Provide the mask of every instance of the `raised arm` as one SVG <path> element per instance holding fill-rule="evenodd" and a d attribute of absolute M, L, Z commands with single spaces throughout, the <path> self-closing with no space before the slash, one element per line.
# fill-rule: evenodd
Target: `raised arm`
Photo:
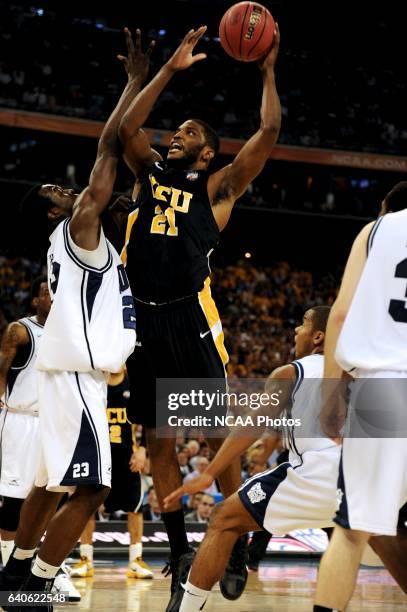
<path fill-rule="evenodd" d="M 28 332 L 25 326 L 17 322 L 12 322 L 7 328 L 4 333 L 1 344 L 0 353 L 0 398 L 2 397 L 6 389 L 7 376 L 10 368 L 17 353 L 18 347 L 28 344 L 30 340 Z"/>
<path fill-rule="evenodd" d="M 208 183 L 208 195 L 213 207 L 213 212 L 220 230 L 224 229 L 229 219 L 234 203 L 246 190 L 248 186 L 261 172 L 278 138 L 281 124 L 281 111 L 280 102 L 276 87 L 274 68 L 278 53 L 280 36 L 277 23 L 273 44 L 269 53 L 259 64 L 263 81 L 263 92 L 260 113 L 260 125 L 258 130 L 247 142 L 242 148 L 232 163 L 210 176 Z"/>
<path fill-rule="evenodd" d="M 209 487 L 212 483 L 230 464 L 236 457 L 240 457 L 261 435 L 260 427 L 256 427 L 256 432 L 250 436 L 250 432 L 246 432 L 247 427 L 239 427 L 234 429 L 225 440 L 213 459 L 203 473 L 189 481 L 177 489 L 164 500 L 164 508 L 170 507 L 172 503 L 186 494 L 190 495 Z M 263 414 L 274 419 L 288 406 L 291 400 L 291 394 L 295 380 L 295 368 L 291 365 L 285 365 L 274 370 L 266 382 L 265 390 L 269 397 L 276 393 L 280 394 L 280 400 L 278 406 L 268 406 L 256 411 L 256 415 Z"/>
<path fill-rule="evenodd" d="M 186 69 L 198 61 L 207 58 L 204 53 L 193 55 L 193 50 L 205 32 L 207 26 L 202 26 L 196 31 L 192 29 L 187 34 L 180 45 L 172 56 L 145 88 L 137 96 L 124 116 L 121 122 L 119 133 L 124 151 L 124 159 L 137 177 L 142 167 L 148 166 L 161 159 L 160 155 L 151 148 L 148 140 L 142 128 L 159 96 L 176 72 Z"/>
<path fill-rule="evenodd" d="M 117 56 L 123 63 L 128 76 L 128 82 L 114 110 L 106 123 L 99 140 L 96 160 L 89 179 L 89 184 L 82 192 L 76 201 L 74 206 L 70 228 L 71 237 L 78 246 L 87 250 L 94 250 L 98 246 L 100 230 L 100 216 L 110 201 L 116 176 L 117 163 L 120 150 L 120 144 L 118 136 L 118 129 L 123 116 L 138 93 L 148 73 L 150 55 L 154 45 L 153 41 L 144 55 L 141 51 L 141 34 L 139 29 L 136 33 L 136 43 L 134 44 L 129 30 L 125 27 L 125 33 L 128 52 L 128 56 Z"/>

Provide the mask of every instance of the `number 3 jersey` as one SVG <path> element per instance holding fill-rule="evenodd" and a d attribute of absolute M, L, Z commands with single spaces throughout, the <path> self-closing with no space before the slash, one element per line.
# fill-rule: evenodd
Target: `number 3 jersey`
<path fill-rule="evenodd" d="M 357 376 L 357 370 L 379 370 L 407 371 L 407 304 L 406 299 L 407 277 L 407 210 L 381 216 L 373 226 L 368 239 L 368 254 L 366 263 L 338 340 L 336 359 L 343 369 Z"/>
<path fill-rule="evenodd" d="M 95 251 L 87 251 L 78 247 L 73 241 L 69 232 L 70 219 L 66 219 L 57 226 L 50 238 L 50 247 L 48 253 L 48 275 L 52 306 L 44 328 L 36 366 L 40 370 L 51 370 L 85 372 L 95 370 L 118 372 L 129 355 L 133 352 L 136 339 L 136 327 L 133 301 L 127 277 L 118 254 L 101 231 L 99 245 Z"/>

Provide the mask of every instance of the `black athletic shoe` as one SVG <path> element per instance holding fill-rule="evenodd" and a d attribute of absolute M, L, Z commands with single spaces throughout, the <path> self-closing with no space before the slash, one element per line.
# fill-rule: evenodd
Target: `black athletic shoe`
<path fill-rule="evenodd" d="M 11 575 L 3 568 L 0 572 L 0 591 L 19 591 L 23 583 L 26 579 L 26 576 L 15 576 Z M 15 612 L 16 608 L 15 606 L 1 606 L 5 612 Z"/>
<path fill-rule="evenodd" d="M 190 569 L 192 565 L 195 555 L 195 551 L 192 549 L 182 555 L 177 559 L 170 559 L 163 571 L 167 577 L 170 573 L 172 575 L 171 590 L 171 598 L 165 612 L 178 612 L 181 604 L 184 592 L 182 585 L 186 583 Z"/>
<path fill-rule="evenodd" d="M 248 554 L 247 551 L 247 536 L 245 535 L 237 540 L 232 551 L 229 561 L 224 574 L 219 583 L 221 592 L 224 597 L 229 600 L 237 600 L 242 594 L 246 585 L 248 575 L 247 566 L 246 568 Z"/>

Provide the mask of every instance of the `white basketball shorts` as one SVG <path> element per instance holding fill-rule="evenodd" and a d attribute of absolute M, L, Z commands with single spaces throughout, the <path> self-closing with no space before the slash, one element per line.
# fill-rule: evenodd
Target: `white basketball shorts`
<path fill-rule="evenodd" d="M 0 495 L 14 498 L 25 499 L 34 485 L 35 479 L 39 464 L 40 447 L 39 432 L 39 418 L 30 414 L 13 412 L 7 409 L 2 409 L 0 416 L 0 449 L 1 457 L 0 480 Z"/>
<path fill-rule="evenodd" d="M 335 522 L 345 528 L 363 531 L 378 535 L 396 536 L 399 519 L 399 510 L 407 502 L 407 441 L 405 437 L 398 437 L 392 434 L 386 434 L 386 420 L 382 417 L 383 431 L 388 437 L 366 437 L 362 438 L 350 437 L 344 438 L 339 473 L 338 488 L 340 503 Z M 363 385 L 368 384 L 368 378 L 387 379 L 380 388 L 384 389 L 383 397 L 384 417 L 386 412 L 386 407 L 399 408 L 401 412 L 407 410 L 406 399 L 403 392 L 404 386 L 397 383 L 397 378 L 407 378 L 407 372 L 363 372 L 362 381 L 358 378 L 359 388 L 358 393 L 364 393 Z M 365 421 L 369 426 L 369 415 L 367 410 Z"/>
<path fill-rule="evenodd" d="M 40 462 L 35 484 L 48 490 L 58 492 L 69 492 L 79 485 L 104 485 L 110 487 L 111 479 L 111 458 L 109 432 L 106 414 L 107 386 L 102 371 L 80 372 L 38 371 L 40 437 L 41 445 Z"/>
<path fill-rule="evenodd" d="M 313 451 L 308 451 L 303 454 L 303 463 L 295 468 L 288 462 L 281 464 L 275 468 L 254 476 L 245 482 L 238 492 L 240 499 L 245 507 L 259 525 L 271 533 L 277 535 L 284 535 L 294 529 L 330 527 L 334 525 L 333 520 L 337 506 L 336 501 L 338 470 L 340 455 L 340 446 L 332 446 L 325 450 Z"/>

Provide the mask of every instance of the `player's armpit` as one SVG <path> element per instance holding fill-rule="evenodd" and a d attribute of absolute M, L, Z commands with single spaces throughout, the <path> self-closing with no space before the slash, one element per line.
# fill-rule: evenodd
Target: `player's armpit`
<path fill-rule="evenodd" d="M 5 391 L 7 374 L 17 353 L 18 347 L 28 344 L 30 340 L 29 334 L 25 326 L 17 322 L 14 322 L 9 325 L 4 333 L 1 344 L 0 353 L 0 397 Z"/>

